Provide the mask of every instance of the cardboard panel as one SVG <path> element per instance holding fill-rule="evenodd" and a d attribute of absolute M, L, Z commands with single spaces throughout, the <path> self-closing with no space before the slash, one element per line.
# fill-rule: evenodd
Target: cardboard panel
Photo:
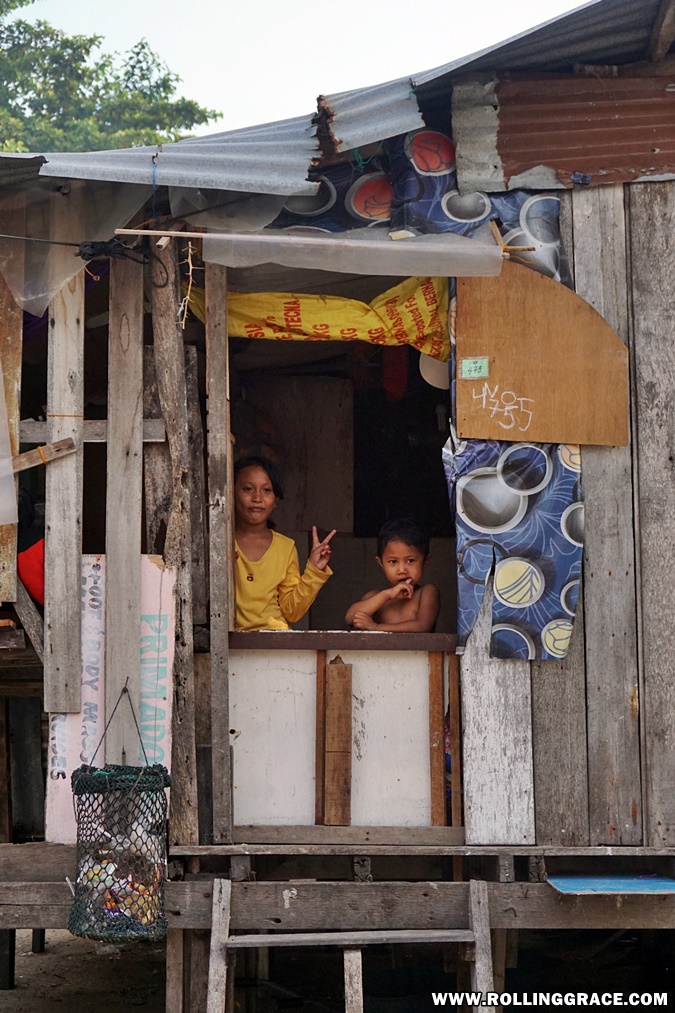
<path fill-rule="evenodd" d="M 457 279 L 457 434 L 462 438 L 581 444 L 627 445 L 629 435 L 628 412 L 628 352 L 622 341 L 609 325 L 588 303 L 566 287 L 524 266 L 507 261 L 500 277 Z"/>

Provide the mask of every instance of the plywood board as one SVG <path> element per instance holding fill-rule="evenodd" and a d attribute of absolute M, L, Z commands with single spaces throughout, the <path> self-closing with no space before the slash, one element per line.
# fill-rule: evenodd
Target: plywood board
<path fill-rule="evenodd" d="M 313 825 L 316 812 L 314 773 L 316 742 L 316 657 L 314 652 L 261 651 L 245 650 L 230 652 L 230 726 L 234 757 L 234 814 L 237 825 Z M 352 666 L 352 826 L 430 826 L 431 818 L 429 722 L 429 665 L 427 652 L 340 652 L 344 663 Z"/>
<path fill-rule="evenodd" d="M 81 683 L 82 708 L 80 713 L 50 714 L 49 730 L 46 816 L 46 840 L 52 843 L 73 844 L 77 840 L 69 775 L 83 763 L 91 763 L 106 724 L 105 651 L 105 555 L 82 556 L 81 571 L 82 602 Z M 148 763 L 161 763 L 171 768 L 171 729 L 172 679 L 175 621 L 173 592 L 175 576 L 172 570 L 164 567 L 159 556 L 142 556 L 141 561 L 141 593 L 138 640 L 141 680 L 139 691 L 133 702 Z M 127 757 L 127 763 L 144 763 L 143 755 L 127 704 L 122 701 L 113 722 L 124 722 L 136 736 L 134 754 Z M 103 747 L 93 760 L 96 766 L 103 766 Z"/>
<path fill-rule="evenodd" d="M 628 352 L 621 340 L 597 311 L 565 286 L 524 266 L 507 262 L 498 278 L 458 278 L 457 307 L 457 429 L 459 437 L 538 442 L 622 445 L 628 444 Z"/>

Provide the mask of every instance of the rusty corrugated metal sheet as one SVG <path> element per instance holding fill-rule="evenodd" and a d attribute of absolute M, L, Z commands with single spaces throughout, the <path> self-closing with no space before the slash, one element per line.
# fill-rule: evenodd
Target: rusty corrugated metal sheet
<path fill-rule="evenodd" d="M 571 187 L 575 182 L 585 185 L 675 177 L 675 74 L 671 77 L 576 77 L 505 80 L 475 78 L 456 86 L 453 95 L 453 127 L 460 189 L 464 191 L 527 188 Z"/>

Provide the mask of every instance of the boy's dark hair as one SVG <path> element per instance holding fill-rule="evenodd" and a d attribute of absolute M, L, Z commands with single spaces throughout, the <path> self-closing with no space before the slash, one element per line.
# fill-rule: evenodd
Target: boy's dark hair
<path fill-rule="evenodd" d="M 400 518 L 388 521 L 380 529 L 377 539 L 377 556 L 382 558 L 384 550 L 389 542 L 398 541 L 416 548 L 422 552 L 425 558 L 429 555 L 429 537 L 425 530 L 411 518 Z"/>
<path fill-rule="evenodd" d="M 240 459 L 234 463 L 234 477 L 235 481 L 240 472 L 247 467 L 259 467 L 267 474 L 274 493 L 278 500 L 283 500 L 283 480 L 280 469 L 276 463 L 269 459 L 261 456 L 251 455 Z"/>

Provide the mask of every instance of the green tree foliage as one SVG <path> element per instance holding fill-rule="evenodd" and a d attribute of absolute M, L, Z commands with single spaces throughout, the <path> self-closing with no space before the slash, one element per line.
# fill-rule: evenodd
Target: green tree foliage
<path fill-rule="evenodd" d="M 102 36 L 68 35 L 41 20 L 33 24 L 9 17 L 13 11 L 31 4 L 34 0 L 0 0 L 0 150 L 16 152 L 37 152 L 99 150 L 175 141 L 189 134 L 192 129 L 217 117 L 218 113 L 175 95 L 180 79 L 163 64 L 144 39 L 122 56 L 99 53 Z"/>

